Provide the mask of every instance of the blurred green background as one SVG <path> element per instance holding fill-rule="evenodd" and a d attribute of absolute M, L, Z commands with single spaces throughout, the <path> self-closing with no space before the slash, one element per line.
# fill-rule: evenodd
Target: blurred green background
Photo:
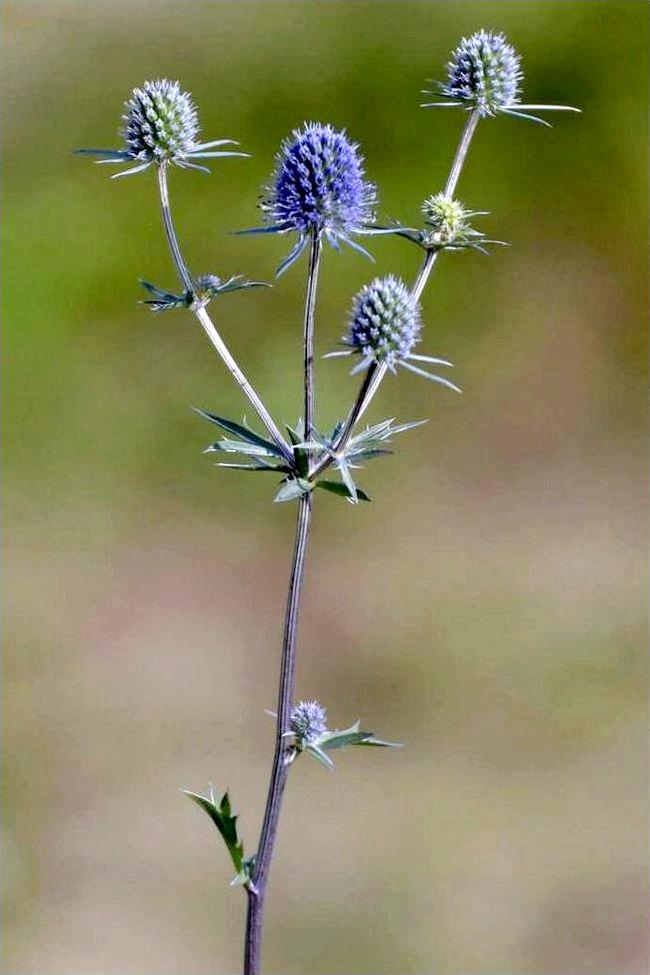
<path fill-rule="evenodd" d="M 179 312 L 155 318 L 137 304 L 139 275 L 171 288 L 175 282 L 160 229 L 153 173 L 111 183 L 107 169 L 69 155 L 74 146 L 115 146 L 122 101 L 145 77 L 176 76 L 196 96 L 206 138 L 237 137 L 253 158 L 218 162 L 211 176 L 173 172 L 172 191 L 182 239 L 194 270 L 270 279 L 288 241 L 227 235 L 260 222 L 255 203 L 281 138 L 304 119 L 331 121 L 360 141 L 381 194 L 381 216 L 414 221 L 423 196 L 441 189 L 459 134 L 459 113 L 418 109 L 423 82 L 440 76 L 457 38 L 482 26 L 505 31 L 524 57 L 526 101 L 579 104 L 583 116 L 556 116 L 553 131 L 506 118 L 480 125 L 458 190 L 461 200 L 492 213 L 481 226 L 513 245 L 490 256 L 454 253 L 440 260 L 424 301 L 427 326 L 422 351 L 453 359 L 463 398 L 408 375 L 385 384 L 372 418 L 431 419 L 359 479 L 376 501 L 357 509 L 319 495 L 300 637 L 299 694 L 323 700 L 335 726 L 355 720 L 408 745 L 402 752 L 341 753 L 335 778 L 305 759 L 291 776 L 270 893 L 265 952 L 268 975 L 335 973 L 634 975 L 646 972 L 644 564 L 647 4 L 640 2 L 70 2 L 4 2 L 6 467 L 5 916 L 4 971 L 9 975 L 201 975 L 239 971 L 244 897 L 227 887 L 230 866 L 208 822 L 177 788 L 230 787 L 249 849 L 255 844 L 268 779 L 280 635 L 295 511 L 271 504 L 271 483 L 216 469 L 200 452 L 213 433 L 188 408 L 195 404 L 240 418 L 244 402 L 193 320 Z M 271 291 L 229 295 L 215 306 L 224 335 L 277 416 L 292 422 L 300 409 L 302 262 Z M 352 293 L 376 272 L 361 256 L 327 251 L 319 303 L 318 352 L 331 350 L 341 333 Z M 318 365 L 319 418 L 324 426 L 344 413 L 356 387 L 343 362 Z M 373 240 L 378 269 L 413 278 L 419 257 L 406 241 Z"/>

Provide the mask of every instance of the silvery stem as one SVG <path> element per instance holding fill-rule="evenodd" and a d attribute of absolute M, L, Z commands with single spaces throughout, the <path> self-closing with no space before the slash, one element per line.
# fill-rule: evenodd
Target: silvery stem
<path fill-rule="evenodd" d="M 279 430 L 275 422 L 261 399 L 237 363 L 221 337 L 204 305 L 195 301 L 191 308 L 217 352 L 244 394 L 248 399 L 272 439 L 282 451 L 285 458 L 289 463 L 293 463 L 293 452 Z M 171 213 L 167 180 L 167 166 L 163 164 L 158 167 L 158 182 L 163 222 L 170 250 L 178 273 L 186 290 L 193 293 L 195 288 L 194 281 L 183 257 L 175 230 Z"/>
<path fill-rule="evenodd" d="M 444 192 L 447 197 L 453 197 L 465 160 L 469 147 L 480 118 L 478 111 L 472 110 L 469 115 L 463 131 L 445 187 Z"/>
<path fill-rule="evenodd" d="M 308 441 L 311 435 L 314 419 L 314 317 L 322 244 L 321 234 L 317 231 L 311 233 L 311 239 L 305 308 L 304 315 L 304 440 Z"/>
<path fill-rule="evenodd" d="M 386 364 L 371 363 L 367 371 L 354 404 L 347 418 L 343 429 L 332 451 L 319 460 L 310 476 L 315 477 L 323 473 L 336 460 L 336 455 L 344 449 L 350 439 L 355 425 L 365 412 L 387 372 Z M 453 196 L 465 161 L 470 144 L 480 118 L 478 112 L 471 111 L 463 130 L 445 187 L 444 193 L 449 197 Z M 436 250 L 427 250 L 411 291 L 413 301 L 418 302 L 425 288 L 440 251 Z"/>
<path fill-rule="evenodd" d="M 157 166 L 158 182 L 163 222 L 173 260 L 184 287 L 190 292 L 194 292 L 194 281 L 183 257 L 175 230 L 171 213 L 167 176 L 167 163 Z"/>

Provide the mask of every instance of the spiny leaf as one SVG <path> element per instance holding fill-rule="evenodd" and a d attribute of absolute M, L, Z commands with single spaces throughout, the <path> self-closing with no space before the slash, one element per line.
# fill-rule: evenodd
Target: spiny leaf
<path fill-rule="evenodd" d="M 211 789 L 211 796 L 207 797 L 188 790 L 180 790 L 205 811 L 217 828 L 225 843 L 238 876 L 243 871 L 244 867 L 243 843 L 238 835 L 236 823 L 237 817 L 232 815 L 231 807 L 228 792 L 225 792 L 218 804 L 215 800 L 214 794 Z"/>
<path fill-rule="evenodd" d="M 401 747 L 401 743 L 393 743 L 380 740 L 375 737 L 373 732 L 360 730 L 360 721 L 356 721 L 350 728 L 328 732 L 319 739 L 317 745 L 324 751 L 328 751 L 355 745 L 371 745 L 381 747 Z"/>

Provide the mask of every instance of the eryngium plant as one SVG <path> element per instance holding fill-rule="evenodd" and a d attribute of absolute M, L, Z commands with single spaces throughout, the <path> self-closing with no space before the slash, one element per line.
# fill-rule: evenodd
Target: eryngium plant
<path fill-rule="evenodd" d="M 303 415 L 296 425 L 281 428 L 234 358 L 207 308 L 224 293 L 262 285 L 238 275 L 194 274 L 185 262 L 172 219 L 168 185 L 170 167 L 205 168 L 195 160 L 244 154 L 219 148 L 233 140 L 198 143 L 199 122 L 193 101 L 176 80 L 145 81 L 126 102 L 122 135 L 126 146 L 118 150 L 79 150 L 107 163 L 131 163 L 122 176 L 155 167 L 164 229 L 182 289 L 179 293 L 142 280 L 147 296 L 142 302 L 154 312 L 188 309 L 197 319 L 261 422 L 263 433 L 246 424 L 206 410 L 197 411 L 221 434 L 205 451 L 230 458 L 217 465 L 231 470 L 274 473 L 278 481 L 276 502 L 297 502 L 297 523 L 283 636 L 275 728 L 275 748 L 260 836 L 254 851 L 246 856 L 228 794 L 186 792 L 211 819 L 223 840 L 234 867 L 233 883 L 244 887 L 248 903 L 244 955 L 244 975 L 260 973 L 264 908 L 285 786 L 291 768 L 304 752 L 329 770 L 335 767 L 329 752 L 349 746 L 395 747 L 355 723 L 341 730 L 329 730 L 324 706 L 313 700 L 294 702 L 297 625 L 314 498 L 317 488 L 353 504 L 371 499 L 355 482 L 356 470 L 369 461 L 391 452 L 387 447 L 396 435 L 419 425 L 422 421 L 397 424 L 390 418 L 358 430 L 357 426 L 386 375 L 406 369 L 459 392 L 454 383 L 423 368 L 421 363 L 450 367 L 448 361 L 416 353 L 424 325 L 420 300 L 439 255 L 445 251 L 482 250 L 493 241 L 471 226 L 471 219 L 486 212 L 467 209 L 454 194 L 478 121 L 502 114 L 531 118 L 524 109 L 569 109 L 564 106 L 523 105 L 520 100 L 522 77 L 519 57 L 503 35 L 480 31 L 459 44 L 448 65 L 448 80 L 439 86 L 446 104 L 466 110 L 466 119 L 444 189 L 426 196 L 421 206 L 422 225 L 411 229 L 394 222 L 382 227 L 375 223 L 376 189 L 366 178 L 360 148 L 332 126 L 306 122 L 282 142 L 271 183 L 264 189 L 261 204 L 265 226 L 245 233 L 294 233 L 294 245 L 277 274 L 296 262 L 305 249 L 309 252 L 303 320 Z M 361 384 L 348 412 L 330 431 L 319 430 L 315 422 L 313 350 L 316 301 L 323 240 L 338 250 L 343 242 L 366 254 L 352 235 L 392 232 L 418 246 L 422 264 L 410 287 L 391 273 L 376 277 L 354 297 L 341 351 L 329 355 L 357 357 L 353 373 L 362 372 Z"/>

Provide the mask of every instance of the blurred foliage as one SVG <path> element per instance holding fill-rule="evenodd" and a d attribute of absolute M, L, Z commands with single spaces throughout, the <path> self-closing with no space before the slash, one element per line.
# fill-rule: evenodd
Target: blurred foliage
<path fill-rule="evenodd" d="M 270 898 L 266 953 L 268 973 L 638 974 L 646 971 L 644 782 L 643 501 L 647 202 L 646 177 L 647 5 L 642 2 L 411 2 L 407 0 L 288 0 L 166 3 L 7 0 L 3 5 L 5 131 L 5 513 L 9 577 L 5 594 L 5 960 L 6 975 L 237 971 L 244 906 L 208 824 L 176 792 L 179 785 L 202 791 L 210 780 L 235 789 L 247 851 L 255 844 L 269 767 L 280 628 L 294 511 L 270 504 L 272 484 L 212 467 L 204 427 L 189 406 L 241 417 L 241 397 L 189 315 L 154 316 L 141 306 L 137 277 L 176 287 L 161 231 L 152 174 L 111 183 L 106 170 L 69 154 L 77 146 L 114 144 L 123 99 L 150 75 L 176 77 L 196 95 L 206 138 L 238 138 L 253 158 L 217 163 L 211 176 L 173 172 L 172 194 L 186 253 L 196 271 L 270 280 L 287 241 L 227 235 L 257 222 L 256 199 L 281 137 L 305 119 L 332 121 L 360 141 L 381 194 L 381 217 L 414 221 L 421 199 L 441 188 L 459 134 L 459 114 L 417 109 L 425 79 L 438 77 L 457 38 L 482 26 L 504 30 L 524 57 L 526 99 L 580 105 L 582 117 L 558 117 L 553 132 L 505 118 L 480 125 L 458 193 L 470 207 L 490 211 L 481 228 L 513 245 L 492 255 L 443 255 L 425 298 L 425 352 L 453 359 L 463 398 L 405 376 L 385 385 L 371 418 L 432 419 L 363 476 L 375 503 L 354 509 L 319 496 L 301 636 L 299 694 L 324 701 L 340 728 L 356 718 L 409 746 L 397 753 L 343 754 L 334 779 L 302 762 L 292 776 Z M 218 301 L 222 331 L 279 418 L 294 423 L 300 404 L 300 314 L 305 268 L 295 267 L 274 289 L 225 296 Z M 327 254 L 319 303 L 318 350 L 324 353 L 340 338 L 352 293 L 376 272 L 361 256 Z M 318 369 L 319 425 L 327 429 L 344 413 L 357 385 L 336 360 Z M 419 255 L 405 241 L 375 239 L 376 268 L 413 277 Z"/>

